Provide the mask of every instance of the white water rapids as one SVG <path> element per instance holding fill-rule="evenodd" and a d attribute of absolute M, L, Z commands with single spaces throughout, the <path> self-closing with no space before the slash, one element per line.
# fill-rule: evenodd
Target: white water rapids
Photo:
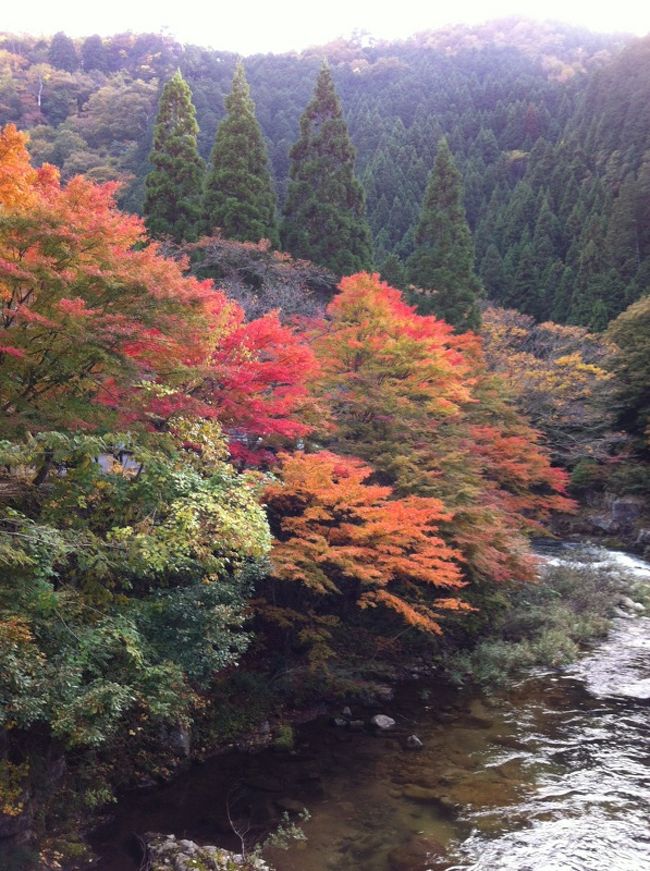
<path fill-rule="evenodd" d="M 492 838 L 480 809 L 465 816 L 474 826 L 472 833 L 459 847 L 460 862 L 452 867 L 461 871 L 647 871 L 650 867 L 650 706 L 650 618 L 643 616 L 616 617 L 606 640 L 596 646 L 591 653 L 558 674 L 538 674 L 522 683 L 539 687 L 539 696 L 526 692 L 527 701 L 511 697 L 507 702 L 522 750 L 509 755 L 534 774 L 531 786 L 516 803 L 489 810 L 489 817 L 502 819 Z M 650 582 L 650 564 L 632 556 L 595 548 L 584 551 L 569 551 L 547 558 L 554 564 L 588 559 L 594 571 L 618 571 L 630 585 Z M 491 764 L 504 762 L 495 756 Z"/>

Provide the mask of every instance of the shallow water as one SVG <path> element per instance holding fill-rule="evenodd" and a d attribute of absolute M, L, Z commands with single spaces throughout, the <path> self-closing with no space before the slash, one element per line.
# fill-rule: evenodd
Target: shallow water
<path fill-rule="evenodd" d="M 226 807 L 238 828 L 248 828 L 250 838 L 271 827 L 281 811 L 307 807 L 313 816 L 303 827 L 308 839 L 285 851 L 269 851 L 268 857 L 279 871 L 569 871 L 641 871 L 650 867 L 650 783 L 648 775 L 648 699 L 650 695 L 650 618 L 615 619 L 609 637 L 581 661 L 562 671 L 534 672 L 504 690 L 487 694 L 452 691 L 421 681 L 403 687 L 395 700 L 380 709 L 398 721 L 395 730 L 378 736 L 332 727 L 325 718 L 298 728 L 295 753 L 228 754 L 194 767 L 166 786 L 128 796 L 119 804 L 114 822 L 97 835 L 104 871 L 126 871 L 130 832 L 158 831 L 238 849 L 227 815 Z M 650 565 L 636 558 L 592 548 L 587 551 L 567 548 L 544 555 L 548 562 L 587 562 L 595 571 L 614 570 L 633 580 L 650 580 Z M 406 736 L 415 733 L 425 746 L 417 753 L 406 748 Z M 366 718 L 379 709 L 352 712 Z"/>

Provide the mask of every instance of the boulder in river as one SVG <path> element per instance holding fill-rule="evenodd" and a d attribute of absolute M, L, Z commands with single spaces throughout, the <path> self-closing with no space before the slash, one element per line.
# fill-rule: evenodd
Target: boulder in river
<path fill-rule="evenodd" d="M 389 730 L 395 726 L 396 722 L 393 718 L 383 714 L 377 714 L 372 717 L 371 722 L 372 726 L 381 731 Z"/>
<path fill-rule="evenodd" d="M 417 784 L 406 784 L 402 790 L 402 796 L 412 801 L 433 805 L 437 808 L 438 812 L 448 817 L 454 817 L 457 813 L 460 806 L 450 795 L 445 792 L 441 792 L 436 788 L 423 787 Z"/>
<path fill-rule="evenodd" d="M 414 750 L 418 750 L 423 749 L 424 745 L 420 738 L 417 735 L 413 734 L 407 737 L 406 741 L 406 745 L 408 749 Z"/>
<path fill-rule="evenodd" d="M 198 869 L 205 871 L 231 871 L 235 868 L 245 871 L 270 871 L 269 867 L 262 859 L 245 857 L 215 846 L 201 846 L 189 840 L 178 840 L 172 835 L 148 833 L 145 837 L 151 871 L 194 871 Z"/>
<path fill-rule="evenodd" d="M 628 596 L 622 596 L 619 600 L 619 605 L 624 608 L 633 611 L 640 613 L 645 610 L 644 606 L 640 603 L 633 600 Z"/>
<path fill-rule="evenodd" d="M 613 500 L 611 507 L 611 514 L 614 522 L 624 527 L 632 526 L 641 516 L 644 506 L 643 498 L 634 496 L 625 496 Z"/>

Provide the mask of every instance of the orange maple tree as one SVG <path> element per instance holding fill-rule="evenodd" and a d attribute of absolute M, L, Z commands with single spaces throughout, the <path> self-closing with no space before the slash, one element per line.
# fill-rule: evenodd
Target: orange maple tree
<path fill-rule="evenodd" d="M 407 624 L 439 635 L 441 612 L 468 608 L 457 596 L 465 584 L 461 569 L 462 553 L 446 544 L 439 533 L 440 522 L 452 520 L 438 499 L 413 496 L 395 499 L 392 488 L 370 483 L 374 471 L 361 460 L 321 451 L 313 454 L 281 454 L 277 481 L 266 489 L 264 497 L 274 538 L 272 557 L 274 586 L 262 608 L 266 617 L 290 626 L 293 621 L 304 625 L 307 612 L 341 619 L 352 605 L 362 609 L 382 607 L 397 614 Z"/>

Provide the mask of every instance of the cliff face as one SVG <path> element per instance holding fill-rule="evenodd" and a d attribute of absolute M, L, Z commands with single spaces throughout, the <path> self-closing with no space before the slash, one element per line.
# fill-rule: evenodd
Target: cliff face
<path fill-rule="evenodd" d="M 645 559 L 650 559 L 650 518 L 647 500 L 638 495 L 618 495 L 606 492 L 583 496 L 581 510 L 574 516 L 558 516 L 553 522 L 553 531 L 561 537 L 578 537 L 596 540 L 608 546 L 625 549 L 639 554 Z"/>

